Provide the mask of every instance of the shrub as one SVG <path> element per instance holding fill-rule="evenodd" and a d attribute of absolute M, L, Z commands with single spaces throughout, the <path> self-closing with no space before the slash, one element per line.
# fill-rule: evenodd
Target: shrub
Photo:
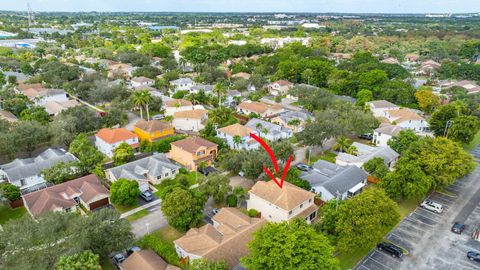
<path fill-rule="evenodd" d="M 21 196 L 19 187 L 16 186 L 10 183 L 5 183 L 1 188 L 2 190 L 4 195 L 8 200 L 13 201 L 20 199 L 20 195 Z"/>
<path fill-rule="evenodd" d="M 237 197 L 233 194 L 229 194 L 226 199 L 227 205 L 230 207 L 236 207 L 237 205 Z"/>
<path fill-rule="evenodd" d="M 151 249 L 164 259 L 168 263 L 174 265 L 179 266 L 179 258 L 175 250 L 173 243 L 164 241 L 157 236 L 153 235 L 147 235 L 139 240 L 138 245 L 143 249 L 147 248 Z"/>
<path fill-rule="evenodd" d="M 258 211 L 254 209 L 250 209 L 249 211 L 248 209 L 248 216 L 251 217 L 257 217 L 259 213 L 258 212 Z"/>

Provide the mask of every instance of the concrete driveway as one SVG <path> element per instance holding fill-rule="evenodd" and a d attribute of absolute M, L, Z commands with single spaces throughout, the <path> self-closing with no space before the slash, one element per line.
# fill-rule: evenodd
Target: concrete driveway
<path fill-rule="evenodd" d="M 254 184 L 254 181 L 251 180 L 244 177 L 238 176 L 233 176 L 231 177 L 230 178 L 230 185 L 234 188 L 240 186 L 249 191 Z"/>
<path fill-rule="evenodd" d="M 131 112 L 130 111 L 127 115 L 128 119 L 128 124 L 123 127 L 127 129 L 128 130 L 133 131 L 133 128 L 136 122 L 138 122 L 140 119 L 140 117 L 135 114 Z"/>
<path fill-rule="evenodd" d="M 131 222 L 132 227 L 132 231 L 136 238 L 140 238 L 145 235 L 153 232 L 167 226 L 168 222 L 161 211 L 161 205 L 159 204 L 149 208 L 148 207 L 149 214 L 141 218 Z"/>

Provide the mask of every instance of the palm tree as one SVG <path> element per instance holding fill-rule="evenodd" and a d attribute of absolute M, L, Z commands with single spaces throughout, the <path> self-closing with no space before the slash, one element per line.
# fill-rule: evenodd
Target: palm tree
<path fill-rule="evenodd" d="M 218 102 L 219 102 L 218 106 L 221 107 L 221 95 L 223 95 L 226 91 L 225 87 L 222 84 L 218 83 L 217 83 L 214 88 L 213 90 L 216 94 L 217 92 Z"/>
<path fill-rule="evenodd" d="M 236 197 L 237 195 L 237 207 L 241 206 L 246 197 L 247 192 L 246 191 L 243 187 L 239 186 L 233 189 L 233 193 Z"/>
<path fill-rule="evenodd" d="M 152 101 L 153 99 L 151 93 L 147 90 L 142 90 L 141 93 L 144 99 L 147 113 L 147 122 L 149 119 L 149 105 Z"/>
<path fill-rule="evenodd" d="M 263 126 L 260 122 L 258 122 L 255 127 L 256 127 L 256 130 L 259 131 L 261 137 L 261 134 Z"/>
<path fill-rule="evenodd" d="M 242 141 L 242 139 L 239 135 L 235 135 L 233 138 L 234 148 L 238 148 L 238 147 Z"/>
<path fill-rule="evenodd" d="M 358 153 L 358 149 L 354 146 L 352 145 L 348 147 L 346 151 L 346 153 L 352 155 L 356 156 Z"/>
<path fill-rule="evenodd" d="M 142 92 L 144 91 L 136 91 L 138 92 L 134 92 L 131 97 L 131 101 L 135 107 L 137 107 L 140 109 L 141 119 L 143 119 L 143 107 L 146 103 L 145 95 Z"/>
<path fill-rule="evenodd" d="M 351 141 L 346 137 L 344 136 L 342 136 L 338 138 L 335 144 L 332 148 L 340 152 L 345 152 L 350 145 L 351 145 Z"/>

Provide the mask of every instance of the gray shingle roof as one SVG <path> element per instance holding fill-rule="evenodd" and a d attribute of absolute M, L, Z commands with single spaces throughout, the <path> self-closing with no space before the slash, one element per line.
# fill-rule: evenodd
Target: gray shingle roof
<path fill-rule="evenodd" d="M 145 175 L 148 174 L 149 176 L 154 178 L 161 175 L 164 169 L 173 170 L 178 170 L 180 167 L 174 164 L 162 153 L 141 159 L 119 166 L 109 169 L 116 179 L 123 178 L 134 180 L 147 180 Z"/>
<path fill-rule="evenodd" d="M 363 144 L 357 142 L 353 142 L 352 146 L 356 147 L 358 153 L 357 156 L 352 155 L 345 153 L 339 153 L 337 157 L 336 156 L 337 160 L 342 160 L 346 162 L 366 162 L 373 158 L 378 157 L 384 159 L 386 165 L 387 164 L 394 160 L 398 158 L 399 154 L 389 147 L 375 147 Z"/>
<path fill-rule="evenodd" d="M 11 162 L 6 164 L 0 165 L 0 169 L 2 169 L 7 175 L 9 180 L 12 181 L 23 179 L 40 174 L 42 170 L 50 168 L 59 162 L 63 162 L 76 161 L 76 157 L 62 149 L 57 149 L 49 148 L 36 157 L 35 158 L 17 159 Z"/>
<path fill-rule="evenodd" d="M 314 169 L 309 172 L 302 173 L 301 178 L 309 182 L 312 187 L 322 186 L 332 194 L 336 194 L 337 191 L 343 194 L 367 178 L 367 173 L 361 169 L 355 166 L 340 166 L 323 160 L 319 160 L 312 165 Z"/>
<path fill-rule="evenodd" d="M 315 118 L 310 114 L 305 112 L 299 111 L 288 111 L 281 114 L 277 116 L 284 121 L 286 123 L 290 122 L 290 121 L 298 119 L 298 120 L 305 121 L 309 118 L 313 120 Z"/>
<path fill-rule="evenodd" d="M 189 78 L 179 78 L 179 79 L 171 81 L 170 83 L 177 85 L 193 84 L 193 80 Z"/>
<path fill-rule="evenodd" d="M 289 133 L 293 132 L 289 129 L 276 124 L 271 123 L 267 121 L 255 118 L 249 120 L 245 126 L 258 131 L 263 134 L 263 129 L 267 129 L 269 133 L 269 134 L 273 134 L 273 135 L 282 133 Z M 262 126 L 262 130 L 257 130 L 257 125 L 259 122 Z"/>

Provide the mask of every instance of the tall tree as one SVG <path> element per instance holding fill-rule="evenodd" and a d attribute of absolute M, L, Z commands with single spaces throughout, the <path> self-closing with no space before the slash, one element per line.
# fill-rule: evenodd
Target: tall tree
<path fill-rule="evenodd" d="M 122 142 L 114 151 L 113 160 L 116 166 L 121 165 L 129 162 L 133 160 L 134 160 L 134 151 L 132 147 L 128 144 L 124 142 Z"/>
<path fill-rule="evenodd" d="M 203 217 L 203 209 L 205 202 L 204 196 L 198 194 L 194 191 L 187 188 L 175 187 L 172 191 L 165 196 L 161 208 L 162 211 L 171 226 L 182 231 L 186 231 L 190 228 L 197 226 Z"/>
<path fill-rule="evenodd" d="M 121 178 L 112 183 L 110 190 L 110 199 L 112 203 L 125 206 L 135 205 L 138 201 L 138 197 L 140 193 L 138 182 L 134 180 L 129 180 Z"/>
<path fill-rule="evenodd" d="M 463 143 L 468 143 L 473 140 L 474 137 L 480 129 L 480 122 L 476 116 L 463 115 L 457 117 L 453 120 L 453 124 L 448 132 L 448 138 Z"/>
<path fill-rule="evenodd" d="M 55 266 L 55 270 L 101 270 L 102 268 L 99 263 L 99 255 L 95 254 L 88 250 L 83 252 L 74 254 L 69 256 L 64 255 L 60 256 Z"/>
<path fill-rule="evenodd" d="M 226 195 L 233 189 L 230 185 L 230 179 L 226 176 L 221 174 L 217 174 L 213 173 L 215 174 L 210 174 L 206 177 L 198 179 L 198 187 L 199 191 L 206 195 L 207 197 L 212 196 L 217 203 L 224 202 Z"/>

